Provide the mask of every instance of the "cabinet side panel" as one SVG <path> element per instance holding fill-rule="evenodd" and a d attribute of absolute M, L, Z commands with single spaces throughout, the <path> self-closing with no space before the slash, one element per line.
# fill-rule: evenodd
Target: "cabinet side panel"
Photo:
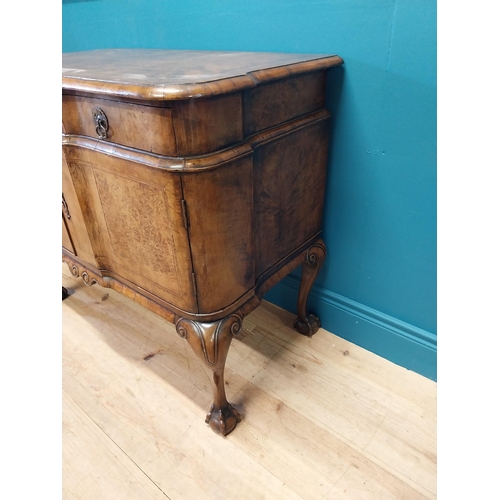
<path fill-rule="evenodd" d="M 270 83 L 260 85 L 244 92 L 244 130 L 245 136 L 251 135 L 265 129 L 324 108 L 325 96 L 325 72 L 315 72 L 296 76 Z"/>
<path fill-rule="evenodd" d="M 256 269 L 257 277 L 304 243 L 321 230 L 321 225 L 328 150 L 328 118 L 311 124 L 257 147 L 254 153 L 255 198 L 256 256 L 257 260 Z"/>
<path fill-rule="evenodd" d="M 198 294 L 199 313 L 208 313 L 219 310 L 235 301 L 255 284 L 253 233 L 253 198 L 252 161 L 250 156 L 209 171 L 182 175 L 183 190 L 188 212 L 190 240 Z"/>
<path fill-rule="evenodd" d="M 181 204 L 180 174 L 163 171 L 96 152 L 72 148 L 73 157 L 69 164 L 72 174 L 77 179 L 79 197 L 84 200 L 85 212 L 91 235 L 99 251 L 100 263 L 106 269 L 177 307 L 190 312 L 197 312 L 187 231 L 184 226 Z"/>

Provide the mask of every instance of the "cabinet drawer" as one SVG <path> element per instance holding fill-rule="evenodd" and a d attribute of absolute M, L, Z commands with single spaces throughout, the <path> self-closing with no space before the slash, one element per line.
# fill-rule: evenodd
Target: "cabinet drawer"
<path fill-rule="evenodd" d="M 319 110 L 324 107 L 325 99 L 325 82 L 326 77 L 324 71 L 319 71 L 270 82 L 245 91 L 244 98 L 245 135 L 251 135 L 282 123 Z"/>
<path fill-rule="evenodd" d="M 67 134 L 82 135 L 97 138 L 99 137 L 94 120 L 94 109 L 103 110 L 107 123 L 107 129 L 106 136 L 103 140 L 143 150 L 149 152 L 170 156 L 177 156 L 177 150 L 170 108 L 149 106 L 108 100 L 68 95 L 63 95 L 62 111 L 63 117 L 63 132 Z"/>

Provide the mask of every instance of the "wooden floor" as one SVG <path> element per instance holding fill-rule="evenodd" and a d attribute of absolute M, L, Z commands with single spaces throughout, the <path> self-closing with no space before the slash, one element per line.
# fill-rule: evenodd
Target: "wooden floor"
<path fill-rule="evenodd" d="M 312 339 L 300 335 L 291 328 L 294 316 L 266 302 L 244 320 L 242 338 L 233 341 L 226 365 L 227 395 L 244 419 L 226 439 L 214 434 L 203 421 L 212 399 L 207 377 L 187 343 L 177 336 L 174 326 L 114 291 L 97 286 L 86 287 L 80 279 L 74 279 L 63 264 L 63 283 L 72 295 L 63 302 L 63 499 L 93 500 L 196 500 L 213 499 L 396 500 L 436 498 L 436 384 L 321 329 Z"/>

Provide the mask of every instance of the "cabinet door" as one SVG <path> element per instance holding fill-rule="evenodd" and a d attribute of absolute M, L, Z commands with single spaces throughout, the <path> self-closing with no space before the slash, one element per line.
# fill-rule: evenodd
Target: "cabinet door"
<path fill-rule="evenodd" d="M 62 244 L 63 248 L 70 252 L 74 254 L 76 254 L 76 253 L 64 219 L 65 215 L 63 213 L 62 222 Z M 64 203 L 64 194 L 63 196 L 63 205 Z"/>
<path fill-rule="evenodd" d="M 182 208 L 182 188 L 179 174 L 80 147 L 66 146 L 65 151 L 69 169 L 99 266 L 103 273 L 116 277 L 125 283 L 160 298 L 179 309 L 194 312 L 198 312 L 194 286 L 189 244 Z"/>
<path fill-rule="evenodd" d="M 68 168 L 66 160 L 63 153 L 62 164 L 62 215 L 63 219 L 62 240 L 62 246 L 96 268 L 96 262 L 79 203 L 71 177 Z"/>

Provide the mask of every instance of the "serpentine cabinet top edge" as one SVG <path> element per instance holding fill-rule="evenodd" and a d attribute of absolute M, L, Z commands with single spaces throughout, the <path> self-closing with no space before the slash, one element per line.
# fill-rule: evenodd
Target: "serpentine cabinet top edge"
<path fill-rule="evenodd" d="M 337 55 L 297 54 L 258 52 L 187 51 L 175 50 L 147 49 L 104 49 L 91 51 L 67 53 L 62 54 L 62 85 L 63 93 L 86 93 L 97 94 L 103 97 L 117 97 L 150 101 L 161 101 L 178 100 L 224 94 L 254 87 L 260 84 L 293 75 L 326 69 L 343 64 L 343 60 Z"/>

